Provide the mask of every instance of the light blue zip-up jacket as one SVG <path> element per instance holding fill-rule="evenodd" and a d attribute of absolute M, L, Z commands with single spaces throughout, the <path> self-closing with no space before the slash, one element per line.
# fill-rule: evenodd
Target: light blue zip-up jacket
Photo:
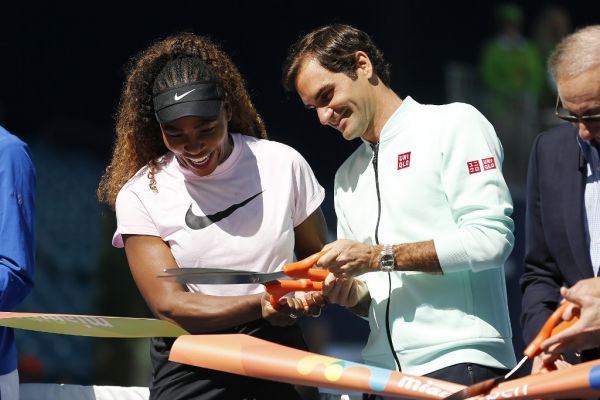
<path fill-rule="evenodd" d="M 378 200 L 373 162 L 374 151 L 368 142 L 363 143 L 340 167 L 335 177 L 335 207 L 338 220 L 338 237 L 374 245 L 379 211 L 380 220 L 377 232 L 379 244 L 398 244 L 433 240 L 443 273 L 439 275 L 416 272 L 391 272 L 392 291 L 389 322 L 385 316 L 389 290 L 388 274 L 383 272 L 367 273 L 359 277 L 367 282 L 372 299 L 369 312 L 370 336 L 363 352 L 364 362 L 393 370 L 395 364 L 386 333 L 386 324 L 390 323 L 393 345 L 404 373 L 422 375 L 454 364 L 467 362 L 501 368 L 512 368 L 515 364 L 503 266 L 513 247 L 512 199 L 501 172 L 503 153 L 501 145 L 490 123 L 474 108 L 466 104 L 421 105 L 408 96 L 388 121 L 381 132 L 377 159 L 380 196 Z"/>

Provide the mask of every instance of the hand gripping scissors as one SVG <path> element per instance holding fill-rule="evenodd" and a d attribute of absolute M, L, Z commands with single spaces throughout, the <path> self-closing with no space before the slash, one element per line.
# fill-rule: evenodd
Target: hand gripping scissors
<path fill-rule="evenodd" d="M 279 299 L 288 293 L 298 291 L 322 291 L 322 284 L 329 271 L 325 269 L 313 268 L 323 252 L 319 252 L 301 260 L 284 265 L 281 271 L 273 272 L 260 272 L 231 269 L 207 268 L 171 268 L 163 270 L 164 275 L 159 275 L 158 278 L 171 278 L 180 283 L 193 284 L 263 284 L 266 290 L 271 296 L 270 303 L 277 310 Z"/>

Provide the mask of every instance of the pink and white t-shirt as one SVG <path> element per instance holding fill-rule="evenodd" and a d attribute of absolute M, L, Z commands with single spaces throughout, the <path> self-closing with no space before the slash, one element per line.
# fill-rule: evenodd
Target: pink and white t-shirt
<path fill-rule="evenodd" d="M 147 168 L 143 168 L 125 184 L 118 194 L 116 202 L 117 228 L 112 242 L 115 247 L 123 247 L 122 235 L 129 234 L 158 236 L 168 243 L 179 267 L 240 269 L 264 272 L 278 271 L 284 264 L 293 260 L 294 229 L 319 207 L 324 198 L 324 192 L 306 161 L 295 149 L 283 144 L 239 134 L 232 134 L 234 145 L 232 153 L 211 175 L 200 177 L 182 167 L 171 152 L 160 158 L 161 168 L 155 175 L 158 192 L 150 190 Z M 213 295 L 241 295 L 263 292 L 262 285 L 208 285 L 188 284 L 189 291 Z"/>

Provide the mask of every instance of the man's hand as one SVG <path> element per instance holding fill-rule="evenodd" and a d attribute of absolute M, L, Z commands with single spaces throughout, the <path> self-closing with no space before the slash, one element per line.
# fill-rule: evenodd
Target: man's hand
<path fill-rule="evenodd" d="M 591 278 L 580 281 L 571 288 L 561 288 L 561 295 L 567 300 L 574 304 L 569 305 L 563 314 L 563 320 L 570 320 L 574 316 L 579 315 L 579 320 L 570 327 L 544 341 L 541 346 L 543 351 L 553 354 L 557 354 L 567 351 L 579 351 L 600 346 L 600 278 Z"/>
<path fill-rule="evenodd" d="M 377 264 L 379 259 L 379 255 L 378 246 L 373 246 L 354 241 L 341 239 L 328 244 L 323 247 L 324 254 L 318 259 L 317 266 L 327 269 L 337 277 L 344 278 L 348 278 L 377 270 Z"/>
<path fill-rule="evenodd" d="M 365 282 L 359 279 L 351 278 L 336 278 L 331 272 L 326 278 L 323 284 L 323 295 L 327 298 L 329 302 L 351 309 L 356 308 L 354 311 L 361 315 L 364 315 L 368 309 L 368 305 L 370 298 L 368 288 Z"/>

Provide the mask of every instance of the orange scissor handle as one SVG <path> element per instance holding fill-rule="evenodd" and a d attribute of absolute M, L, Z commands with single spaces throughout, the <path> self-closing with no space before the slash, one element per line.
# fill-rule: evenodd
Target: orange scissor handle
<path fill-rule="evenodd" d="M 322 269 L 312 268 L 306 271 L 306 279 L 309 279 L 313 281 L 317 281 L 321 282 L 325 280 L 330 271 L 326 269 Z"/>
<path fill-rule="evenodd" d="M 287 276 L 300 279 L 309 279 L 317 281 L 323 281 L 329 272 L 328 270 L 311 268 L 316 264 L 319 258 L 326 252 L 322 251 L 295 262 L 287 264 L 283 267 L 283 271 Z"/>
<path fill-rule="evenodd" d="M 300 291 L 318 291 L 322 289 L 322 282 L 317 282 L 307 279 L 301 279 L 297 280 L 278 280 L 265 284 L 266 290 L 271 296 L 270 302 L 274 309 L 277 309 L 279 305 L 278 302 L 280 298 L 291 292 Z"/>
<path fill-rule="evenodd" d="M 541 345 L 544 340 L 566 329 L 578 321 L 578 317 L 574 317 L 568 321 L 562 321 L 562 316 L 567 306 L 572 303 L 564 301 L 554 312 L 548 319 L 538 334 L 525 350 L 524 355 L 531 359 L 532 358 L 539 354 Z"/>

